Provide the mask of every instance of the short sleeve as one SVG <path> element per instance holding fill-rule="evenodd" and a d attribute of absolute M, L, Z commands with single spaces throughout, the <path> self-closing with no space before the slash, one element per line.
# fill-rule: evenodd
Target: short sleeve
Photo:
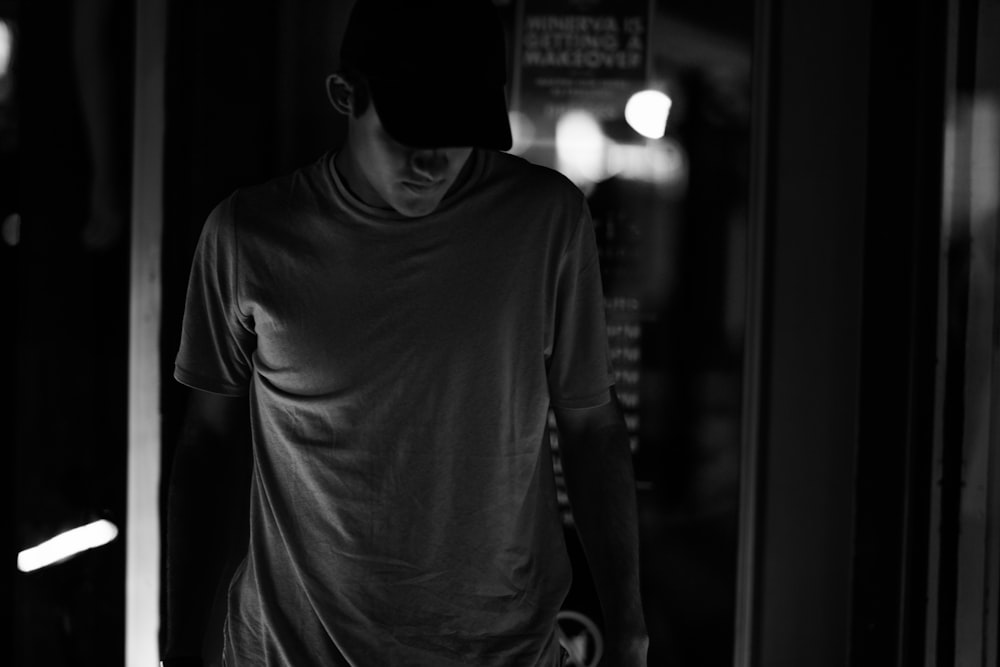
<path fill-rule="evenodd" d="M 549 362 L 548 379 L 551 406 L 565 408 L 586 408 L 604 404 L 610 400 L 609 387 L 615 383 L 608 350 L 607 331 L 602 284 L 594 229 L 588 208 L 583 204 L 581 218 L 561 261 L 556 286 L 555 313 L 555 325 L 552 354 Z"/>
<path fill-rule="evenodd" d="M 187 293 L 179 349 L 175 362 L 174 376 L 179 382 L 200 390 L 226 395 L 243 395 L 247 393 L 251 372 L 251 361 L 256 339 L 248 318 L 240 311 L 238 300 L 238 255 L 233 195 L 215 208 L 206 220 L 194 255 Z"/>

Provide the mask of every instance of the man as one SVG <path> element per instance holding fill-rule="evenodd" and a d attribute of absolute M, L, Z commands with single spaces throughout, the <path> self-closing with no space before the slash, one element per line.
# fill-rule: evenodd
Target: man
<path fill-rule="evenodd" d="M 561 665 L 555 618 L 571 582 L 545 429 L 550 405 L 557 417 L 567 489 L 605 614 L 606 666 L 644 666 L 647 640 L 639 598 L 634 484 L 625 428 L 611 387 L 596 248 L 582 193 L 557 173 L 501 153 L 512 144 L 504 99 L 504 35 L 490 0 L 359 0 L 351 15 L 341 50 L 343 71 L 327 80 L 331 102 L 349 121 L 342 148 L 285 178 L 234 193 L 210 214 L 195 256 L 175 377 L 194 388 L 189 420 L 172 472 L 168 524 L 168 640 L 164 665 L 198 664 L 215 568 L 201 562 L 215 528 L 207 499 L 229 470 L 208 465 L 249 419 L 253 448 L 247 553 L 227 584 L 220 652 L 226 666 L 545 666 Z"/>

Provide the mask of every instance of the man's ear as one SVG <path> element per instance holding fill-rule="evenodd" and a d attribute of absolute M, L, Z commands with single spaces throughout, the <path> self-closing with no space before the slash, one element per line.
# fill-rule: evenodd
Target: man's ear
<path fill-rule="evenodd" d="M 326 90 L 328 98 L 332 106 L 340 113 L 347 115 L 351 115 L 353 110 L 354 94 L 354 89 L 352 84 L 340 74 L 335 73 L 330 75 L 326 79 Z"/>

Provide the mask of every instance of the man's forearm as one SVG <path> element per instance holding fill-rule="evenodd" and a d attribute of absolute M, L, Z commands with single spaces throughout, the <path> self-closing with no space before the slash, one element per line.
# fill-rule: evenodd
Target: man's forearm
<path fill-rule="evenodd" d="M 571 436 L 572 442 L 565 442 L 565 435 L 561 435 L 563 444 L 560 449 L 564 472 L 575 521 L 600 599 L 608 633 L 624 640 L 645 638 L 646 632 L 641 603 L 639 575 L 638 526 L 634 473 L 625 425 L 620 420 L 613 424 Z"/>
<path fill-rule="evenodd" d="M 187 425 L 176 452 L 168 489 L 166 555 L 166 637 L 165 656 L 200 656 L 216 592 L 230 553 L 237 515 L 233 493 L 246 493 L 246 485 L 233 485 L 237 479 L 243 477 L 239 460 L 232 460 L 232 455 L 238 448 L 207 441 L 218 437 Z"/>

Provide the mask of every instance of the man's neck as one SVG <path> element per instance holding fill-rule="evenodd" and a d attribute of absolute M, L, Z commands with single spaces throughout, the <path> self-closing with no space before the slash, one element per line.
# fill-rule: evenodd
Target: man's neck
<path fill-rule="evenodd" d="M 346 143 L 334 156 L 333 165 L 341 181 L 350 193 L 366 204 L 378 208 L 387 209 L 391 208 L 371 186 L 357 167 L 349 147 Z"/>

